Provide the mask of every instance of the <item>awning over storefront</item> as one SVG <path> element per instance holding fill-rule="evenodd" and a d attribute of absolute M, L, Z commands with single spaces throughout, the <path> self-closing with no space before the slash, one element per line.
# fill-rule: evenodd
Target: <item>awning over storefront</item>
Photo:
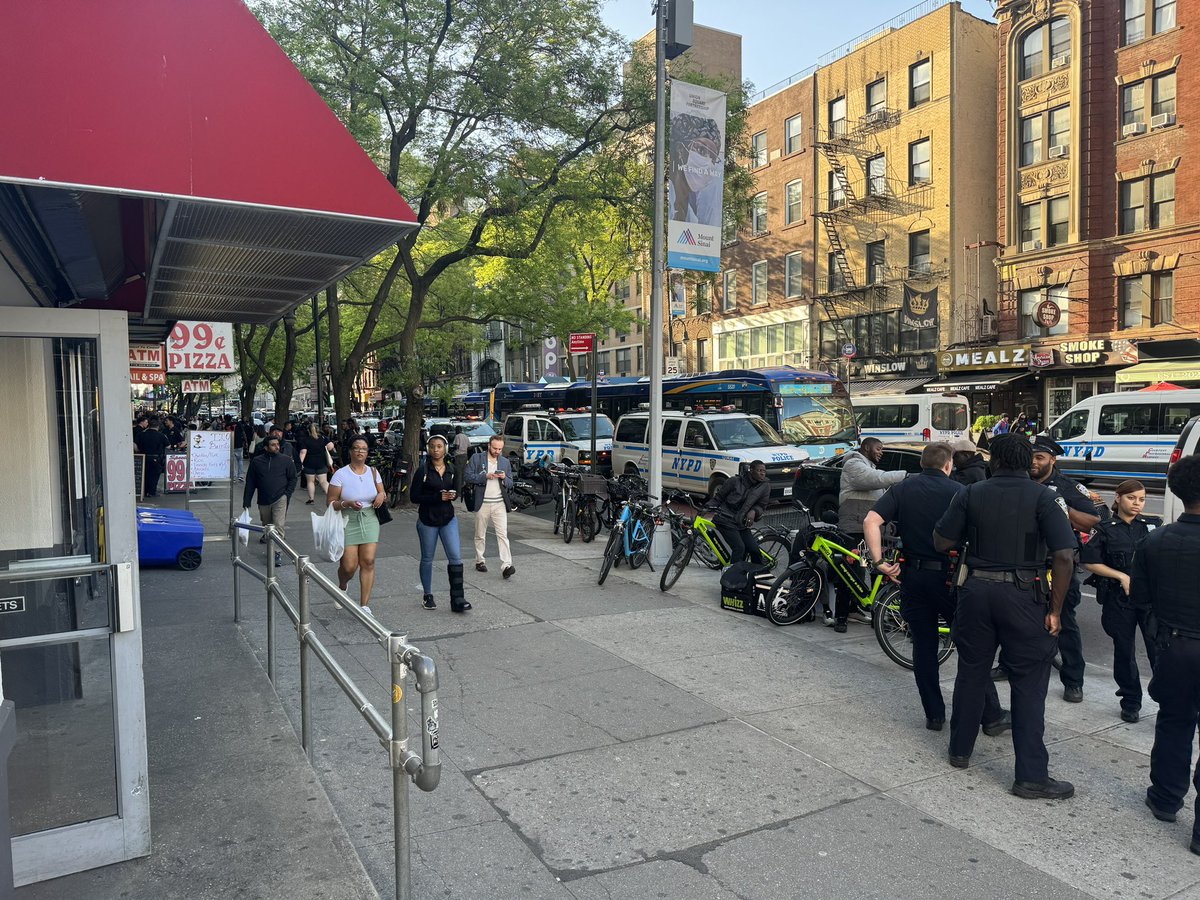
<path fill-rule="evenodd" d="M 990 391 L 1024 377 L 1029 373 L 1021 371 L 1016 373 L 1008 372 L 965 374 L 949 376 L 942 380 L 931 382 L 924 385 L 924 392 L 929 393 L 959 393 L 977 391 Z"/>
<path fill-rule="evenodd" d="M 1119 385 L 1142 383 L 1153 383 L 1165 381 L 1177 382 L 1184 381 L 1200 381 L 1200 358 L 1140 363 L 1120 370 L 1116 374 L 1116 380 Z"/>
<path fill-rule="evenodd" d="M 928 377 L 918 377 L 884 380 L 866 380 L 851 381 L 848 388 L 852 397 L 858 397 L 876 395 L 902 394 L 914 391 L 932 379 Z"/>
<path fill-rule="evenodd" d="M 273 320 L 394 242 L 416 223 L 412 210 L 240 0 L 110 0 L 94 3 L 72 0 L 10 4 L 4 13 L 5 53 L 0 56 L 0 79 L 11 88 L 0 95 L 0 249 L 40 303 L 126 310 L 151 320 L 190 318 L 253 322 Z"/>

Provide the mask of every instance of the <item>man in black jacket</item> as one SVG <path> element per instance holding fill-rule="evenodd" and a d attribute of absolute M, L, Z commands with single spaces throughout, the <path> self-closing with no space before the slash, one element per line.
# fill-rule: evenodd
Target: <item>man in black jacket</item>
<path fill-rule="evenodd" d="M 297 480 L 297 471 L 291 455 L 280 451 L 281 440 L 273 431 L 264 442 L 264 452 L 251 460 L 246 477 L 243 499 L 243 508 L 248 509 L 257 490 L 260 519 L 263 525 L 276 525 L 281 537 L 285 534 L 287 508 Z M 265 537 L 260 537 L 259 543 L 265 543 Z"/>
<path fill-rule="evenodd" d="M 165 467 L 165 455 L 167 448 L 167 441 L 161 432 L 159 423 L 155 420 L 151 423 L 150 427 L 137 436 L 141 439 L 136 443 L 139 449 L 145 456 L 145 495 L 149 497 L 157 496 L 159 482 Z"/>
<path fill-rule="evenodd" d="M 716 509 L 714 518 L 719 530 L 731 547 L 731 563 L 746 561 L 760 562 L 760 547 L 751 529 L 756 521 L 763 517 L 770 495 L 770 486 L 767 480 L 766 465 L 761 461 L 754 461 L 736 476 L 728 479 L 717 492 L 709 507 Z"/>
<path fill-rule="evenodd" d="M 953 450 L 953 469 L 950 475 L 951 480 L 963 485 L 967 485 L 987 480 L 988 476 L 987 464 L 973 442 L 969 438 L 963 437 L 951 443 Z"/>

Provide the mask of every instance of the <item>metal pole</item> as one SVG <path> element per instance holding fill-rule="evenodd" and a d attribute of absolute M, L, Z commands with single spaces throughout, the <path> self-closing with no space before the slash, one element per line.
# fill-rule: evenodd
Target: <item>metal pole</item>
<path fill-rule="evenodd" d="M 313 752 L 311 740 L 311 703 L 308 636 L 312 633 L 310 609 L 309 582 L 307 571 L 310 558 L 306 555 L 300 555 L 296 562 L 298 578 L 298 608 L 299 622 L 297 628 L 299 643 L 299 661 L 301 708 L 301 741 L 311 764 L 313 760 Z"/>
<path fill-rule="evenodd" d="M 410 832 L 408 786 L 408 775 L 404 768 L 404 760 L 407 749 L 407 731 L 406 706 L 404 699 L 408 668 L 403 661 L 403 648 L 407 641 L 407 635 L 393 633 L 388 636 L 388 650 L 391 667 L 391 726 L 390 759 L 393 775 L 394 838 L 396 900 L 410 900 L 410 853 L 409 840 Z"/>
<path fill-rule="evenodd" d="M 311 297 L 312 312 L 314 324 L 315 354 L 317 397 L 318 416 L 319 428 L 323 429 L 325 424 L 324 411 L 322 357 L 317 295 Z"/>
<path fill-rule="evenodd" d="M 274 684 L 275 678 L 275 652 L 274 639 L 275 635 L 274 618 L 274 598 L 272 589 L 276 583 L 274 552 L 275 548 L 274 539 L 275 530 L 273 525 L 268 525 L 265 529 L 267 553 L 265 587 L 267 606 L 266 610 L 267 672 L 269 680 Z"/>
<path fill-rule="evenodd" d="M 240 568 L 238 564 L 240 557 L 240 543 L 241 529 L 237 528 L 231 516 L 230 522 L 231 546 L 231 558 L 233 566 L 233 583 L 234 619 L 235 625 L 241 621 Z"/>
<path fill-rule="evenodd" d="M 665 57 L 666 0 L 656 2 L 656 109 L 654 175 L 654 215 L 651 269 L 652 273 L 650 378 L 649 445 L 649 492 L 656 497 L 662 497 L 662 408 L 663 350 L 663 283 L 665 152 L 666 108 L 666 76 Z M 656 529 L 650 555 L 652 562 L 659 565 L 665 564 L 671 551 L 668 525 L 664 523 Z"/>
<path fill-rule="evenodd" d="M 600 474 L 597 452 L 597 420 L 598 388 L 596 370 L 597 357 L 596 346 L 598 336 L 593 333 L 591 343 L 591 396 L 590 401 L 591 417 L 591 444 L 590 448 L 591 470 L 592 474 Z"/>

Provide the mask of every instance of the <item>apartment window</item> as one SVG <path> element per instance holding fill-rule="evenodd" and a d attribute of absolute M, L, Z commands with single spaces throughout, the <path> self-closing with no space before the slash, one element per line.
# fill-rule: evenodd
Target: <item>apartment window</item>
<path fill-rule="evenodd" d="M 802 181 L 798 180 L 787 183 L 785 189 L 785 224 L 792 224 L 803 220 L 803 204 Z"/>
<path fill-rule="evenodd" d="M 752 305 L 759 305 L 767 302 L 767 263 L 766 260 L 753 263 L 752 268 L 752 294 L 751 301 Z"/>
<path fill-rule="evenodd" d="M 1121 182 L 1119 189 L 1119 234 L 1125 234 L 1134 233 L 1145 228 L 1145 186 L 1143 180 Z"/>
<path fill-rule="evenodd" d="M 766 131 L 764 130 L 754 134 L 752 137 L 751 156 L 751 169 L 761 168 L 767 164 L 767 138 Z"/>
<path fill-rule="evenodd" d="M 886 165 L 886 157 L 882 153 L 867 159 L 867 194 L 872 195 L 882 195 L 887 193 Z"/>
<path fill-rule="evenodd" d="M 1152 92 L 1151 117 L 1166 114 L 1176 114 L 1176 76 L 1174 71 L 1152 78 Z"/>
<path fill-rule="evenodd" d="M 1044 60 L 1044 29 L 1039 26 L 1025 35 L 1021 42 L 1021 79 L 1023 80 L 1041 75 L 1045 71 Z"/>
<path fill-rule="evenodd" d="M 835 323 L 826 321 L 820 324 L 819 333 L 819 354 L 824 359 L 835 360 L 839 358 L 841 345 Z"/>
<path fill-rule="evenodd" d="M 731 311 L 736 309 L 737 303 L 736 296 L 737 280 L 736 278 L 737 274 L 736 270 L 723 272 L 722 310 L 727 311 Z"/>
<path fill-rule="evenodd" d="M 1050 148 L 1070 145 L 1070 137 L 1071 118 L 1069 106 L 1062 106 L 1049 111 L 1049 125 L 1048 144 Z"/>
<path fill-rule="evenodd" d="M 616 366 L 618 375 L 629 375 L 631 371 L 631 350 L 627 348 L 616 350 Z"/>
<path fill-rule="evenodd" d="M 722 244 L 729 244 L 735 242 L 737 238 L 737 223 L 734 215 L 730 210 L 726 209 L 723 214 L 722 231 Z"/>
<path fill-rule="evenodd" d="M 879 79 L 867 85 L 866 92 L 866 106 L 868 114 L 886 110 L 887 100 L 887 90 L 886 79 Z"/>
<path fill-rule="evenodd" d="M 767 231 L 767 196 L 766 192 L 761 192 L 753 197 L 752 206 L 752 214 L 751 218 L 752 232 L 756 235 L 761 234 Z"/>
<path fill-rule="evenodd" d="M 1042 158 L 1042 118 L 1040 114 L 1025 117 L 1021 121 L 1021 166 L 1027 166 L 1040 162 Z"/>
<path fill-rule="evenodd" d="M 700 373 L 709 371 L 708 339 L 698 339 L 696 342 L 696 371 Z M 641 348 L 639 348 L 639 356 L 641 352 Z"/>
<path fill-rule="evenodd" d="M 735 336 L 736 340 L 735 344 L 736 348 L 735 355 L 738 360 L 745 360 L 750 354 L 750 336 L 748 330 L 739 330 Z"/>
<path fill-rule="evenodd" d="M 833 137 L 845 136 L 847 130 L 846 109 L 846 97 L 840 97 L 828 102 L 829 133 Z"/>
<path fill-rule="evenodd" d="M 636 357 L 636 370 L 634 374 L 640 374 L 644 372 L 644 359 L 643 355 L 644 351 L 642 346 L 638 345 L 635 349 Z"/>
<path fill-rule="evenodd" d="M 914 185 L 931 183 L 931 141 L 928 137 L 909 144 L 909 184 Z"/>
<path fill-rule="evenodd" d="M 931 97 L 931 59 L 927 58 L 912 65 L 909 70 L 909 109 L 929 101 Z"/>
<path fill-rule="evenodd" d="M 930 242 L 930 231 L 926 230 L 909 234 L 909 270 L 914 273 L 926 274 L 930 272 L 931 253 Z"/>
<path fill-rule="evenodd" d="M 1175 185 L 1175 175 L 1173 171 L 1162 175 L 1154 176 L 1151 180 L 1150 215 L 1150 228 L 1171 227 L 1174 223 Z"/>
<path fill-rule="evenodd" d="M 1067 290 L 1065 286 L 1057 286 L 1045 291 L 1038 289 L 1027 290 L 1019 292 L 1019 304 L 1022 337 L 1041 337 L 1063 335 L 1069 333 Z M 1048 329 L 1037 323 L 1035 316 L 1039 306 L 1047 299 L 1052 301 L 1059 307 L 1060 315 L 1058 323 Z"/>
<path fill-rule="evenodd" d="M 828 208 L 831 210 L 839 208 L 846 203 L 846 199 L 845 192 L 836 176 L 836 172 L 830 171 L 828 174 Z"/>
<path fill-rule="evenodd" d="M 1049 27 L 1050 58 L 1052 66 L 1064 58 L 1069 58 L 1071 50 L 1070 20 L 1062 16 L 1051 20 Z"/>
<path fill-rule="evenodd" d="M 836 291 L 844 289 L 845 283 L 841 267 L 844 263 L 844 258 L 840 256 L 838 252 L 830 252 L 828 255 L 827 266 L 829 291 Z"/>
<path fill-rule="evenodd" d="M 1173 272 L 1156 273 L 1120 278 L 1118 282 L 1118 329 L 1124 329 L 1152 327 L 1173 322 L 1174 281 Z"/>
<path fill-rule="evenodd" d="M 802 145 L 802 118 L 799 114 L 790 118 L 785 121 L 785 152 L 788 154 L 794 153 L 800 150 Z"/>
<path fill-rule="evenodd" d="M 874 284 L 883 280 L 886 273 L 886 257 L 884 241 L 877 241 L 866 244 L 866 280 L 868 284 Z"/>
<path fill-rule="evenodd" d="M 1068 242 L 1069 218 L 1069 198 L 1065 196 L 1050 199 L 1047 204 L 1047 232 L 1048 246 L 1057 246 Z"/>
<path fill-rule="evenodd" d="M 718 359 L 722 361 L 720 364 L 725 365 L 724 361 L 732 359 L 735 353 L 734 342 L 734 334 L 726 333 L 717 336 Z"/>
<path fill-rule="evenodd" d="M 1041 249 L 1040 245 L 1042 240 L 1042 208 L 1039 202 L 1020 206 L 1019 211 L 1020 241 L 1022 250 L 1032 250 Z"/>
<path fill-rule="evenodd" d="M 803 292 L 803 257 L 801 252 L 788 253 L 785 259 L 785 296 L 790 297 L 802 296 Z"/>
<path fill-rule="evenodd" d="M 697 314 L 704 314 L 711 311 L 710 285 L 706 282 L 697 284 L 695 304 L 695 310 Z"/>
<path fill-rule="evenodd" d="M 1145 25 L 1146 19 L 1145 12 L 1146 0 L 1124 0 L 1124 16 L 1123 43 L 1128 44 L 1142 40 L 1145 36 Z"/>
<path fill-rule="evenodd" d="M 1130 125 L 1144 123 L 1144 81 L 1126 86 L 1122 89 L 1121 110 L 1121 119 L 1122 129 Z"/>
<path fill-rule="evenodd" d="M 1167 323 L 1173 321 L 1173 272 L 1154 273 L 1150 276 L 1151 286 L 1151 326 Z"/>
<path fill-rule="evenodd" d="M 1154 33 L 1159 33 L 1175 27 L 1176 23 L 1176 0 L 1154 0 Z"/>

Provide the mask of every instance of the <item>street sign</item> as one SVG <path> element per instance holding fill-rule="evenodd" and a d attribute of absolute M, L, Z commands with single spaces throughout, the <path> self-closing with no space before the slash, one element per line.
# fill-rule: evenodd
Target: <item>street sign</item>
<path fill-rule="evenodd" d="M 167 370 L 173 374 L 201 373 L 208 374 L 226 374 L 236 371 L 233 361 L 233 327 L 231 323 L 188 321 L 178 321 L 171 331 L 167 351 Z"/>
<path fill-rule="evenodd" d="M 669 377 L 679 375 L 682 369 L 682 362 L 680 357 L 665 357 L 664 375 Z"/>
<path fill-rule="evenodd" d="M 186 379 L 182 381 L 182 394 L 204 394 L 211 393 L 211 381 L 206 379 Z"/>
<path fill-rule="evenodd" d="M 582 353 L 590 353 L 594 348 L 594 344 L 596 335 L 593 333 L 571 333 L 569 340 L 569 352 L 573 354 Z"/>
<path fill-rule="evenodd" d="M 1034 318 L 1038 325 L 1047 329 L 1052 328 L 1058 325 L 1061 318 L 1061 310 L 1057 303 L 1050 299 L 1045 299 L 1036 308 Z"/>
<path fill-rule="evenodd" d="M 845 342 L 841 348 L 841 353 L 844 358 L 851 359 L 856 355 L 856 347 L 854 343 L 850 342 Z"/>

